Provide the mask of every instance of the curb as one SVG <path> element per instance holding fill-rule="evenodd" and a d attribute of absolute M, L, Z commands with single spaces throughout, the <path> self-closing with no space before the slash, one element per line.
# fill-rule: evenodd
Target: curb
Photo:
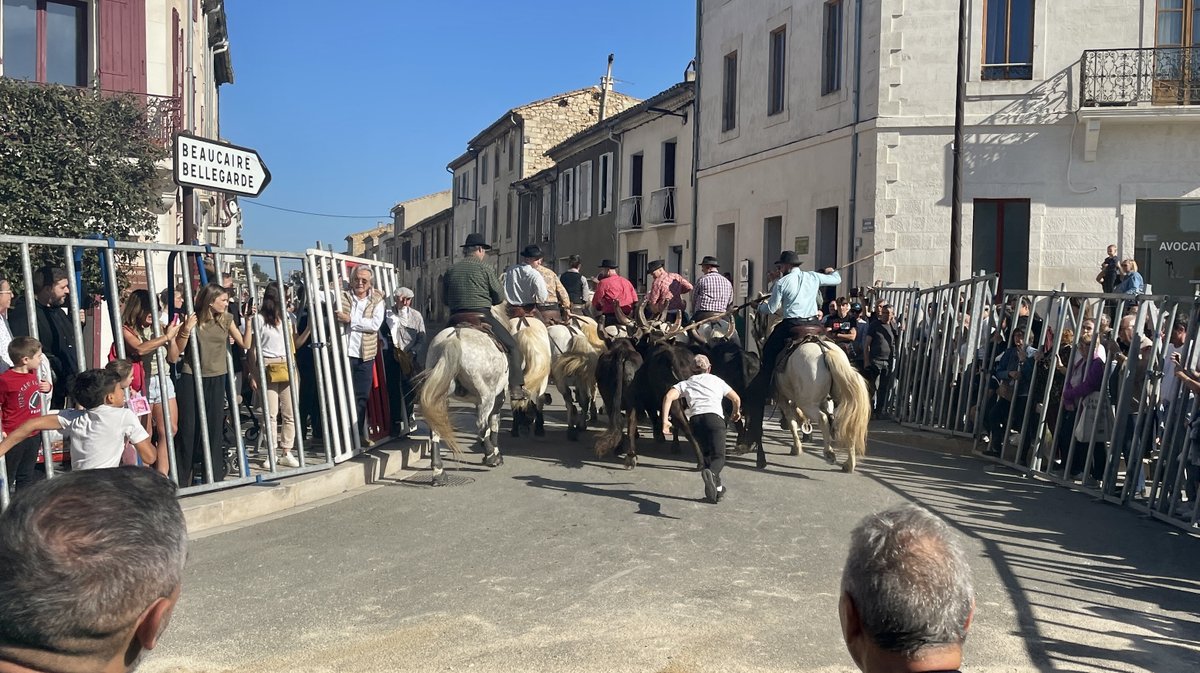
<path fill-rule="evenodd" d="M 181 503 L 190 536 L 311 504 L 389 478 L 406 479 L 416 473 L 419 463 L 424 463 L 423 450 L 427 440 L 422 437 L 403 439 L 392 439 L 329 469 L 230 489 L 199 494 L 182 498 Z"/>

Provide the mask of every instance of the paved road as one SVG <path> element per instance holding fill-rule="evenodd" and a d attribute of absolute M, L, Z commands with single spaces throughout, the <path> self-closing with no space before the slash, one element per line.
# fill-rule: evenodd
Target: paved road
<path fill-rule="evenodd" d="M 163 645 L 142 668 L 147 671 L 305 671 L 351 673 L 383 671 L 640 671 L 682 673 L 709 671 L 852 671 L 837 627 L 836 598 L 849 530 L 863 515 L 901 501 L 916 501 L 947 519 L 966 539 L 975 574 L 979 604 L 967 648 L 967 671 L 1131 671 L 1195 673 L 1200 666 L 1200 539 L 1066 490 L 1022 479 L 978 461 L 910 448 L 920 437 L 883 427 L 872 430 L 872 454 L 859 474 L 843 475 L 814 456 L 773 455 L 768 471 L 756 471 L 750 460 L 734 460 L 726 472 L 730 495 L 716 507 L 702 502 L 702 483 L 687 461 L 655 447 L 635 472 L 592 458 L 585 444 L 568 444 L 556 428 L 544 439 L 505 440 L 506 465 L 486 471 L 473 454 L 454 473 L 474 483 L 440 490 L 393 481 L 318 508 L 198 540 L 193 544 L 183 597 Z"/>

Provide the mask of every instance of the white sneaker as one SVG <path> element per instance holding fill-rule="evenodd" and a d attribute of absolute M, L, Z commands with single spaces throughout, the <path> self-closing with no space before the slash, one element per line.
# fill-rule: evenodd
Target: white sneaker
<path fill-rule="evenodd" d="M 290 450 L 278 457 L 277 463 L 280 465 L 291 468 L 299 467 L 300 463 Z"/>

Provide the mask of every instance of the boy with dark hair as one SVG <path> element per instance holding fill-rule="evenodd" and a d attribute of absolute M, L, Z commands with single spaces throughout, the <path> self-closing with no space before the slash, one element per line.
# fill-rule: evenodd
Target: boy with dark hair
<path fill-rule="evenodd" d="M 156 460 L 157 452 L 146 431 L 132 411 L 125 407 L 125 392 L 118 374 L 108 369 L 91 369 L 76 375 L 72 391 L 72 398 L 86 409 L 80 410 L 66 410 L 61 413 L 29 419 L 17 429 L 17 436 L 44 430 L 60 430 L 71 447 L 72 469 L 77 470 L 119 467 L 126 442 L 133 443 L 143 462 L 150 464 Z M 0 456 L 9 450 L 15 442 L 6 438 L 0 445 Z"/>
<path fill-rule="evenodd" d="M 21 428 L 29 419 L 40 415 L 43 407 L 43 395 L 51 392 L 50 381 L 39 381 L 38 372 L 43 356 L 41 342 L 30 337 L 15 337 L 9 345 L 8 352 L 14 366 L 0 375 L 0 437 L 5 438 L 0 444 L 0 455 L 4 455 L 7 473 L 12 487 L 18 490 L 33 483 L 40 440 L 34 432 L 21 432 Z M 14 450 L 6 454 L 8 447 Z"/>

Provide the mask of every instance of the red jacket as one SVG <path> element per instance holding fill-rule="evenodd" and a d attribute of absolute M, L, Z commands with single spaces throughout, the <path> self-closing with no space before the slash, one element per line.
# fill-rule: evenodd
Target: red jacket
<path fill-rule="evenodd" d="M 624 313 L 630 313 L 634 304 L 638 299 L 636 291 L 630 281 L 616 274 L 612 274 L 599 280 L 594 291 L 592 302 L 592 307 L 603 314 L 613 314 L 612 304 L 614 300 Z"/>

